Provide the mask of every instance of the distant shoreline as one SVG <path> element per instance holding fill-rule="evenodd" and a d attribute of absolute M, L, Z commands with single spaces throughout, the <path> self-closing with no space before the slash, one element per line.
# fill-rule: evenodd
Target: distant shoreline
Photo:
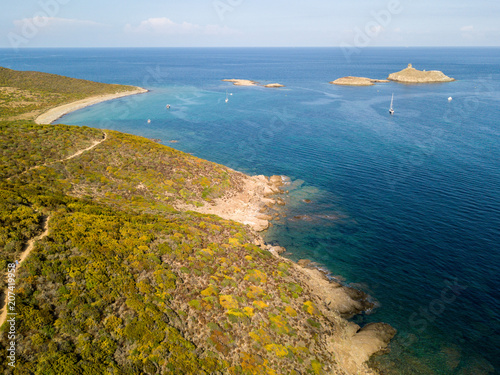
<path fill-rule="evenodd" d="M 35 120 L 35 124 L 50 124 L 65 115 L 77 110 L 103 102 L 123 97 L 145 93 L 149 91 L 149 90 L 139 87 L 134 90 L 121 92 L 112 94 L 100 95 L 91 97 L 73 102 L 68 103 L 52 108 L 40 115 Z"/>

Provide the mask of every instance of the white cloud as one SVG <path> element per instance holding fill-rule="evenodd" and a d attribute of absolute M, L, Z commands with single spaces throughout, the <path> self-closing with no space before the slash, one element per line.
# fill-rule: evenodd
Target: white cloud
<path fill-rule="evenodd" d="M 464 26 L 460 28 L 460 31 L 465 32 L 470 32 L 474 30 L 474 26 L 472 25 L 466 25 L 468 26 Z"/>
<path fill-rule="evenodd" d="M 150 18 L 141 22 L 138 26 L 133 26 L 130 24 L 125 25 L 125 32 L 141 34 L 166 35 L 228 35 L 233 34 L 236 32 L 229 28 L 216 25 L 210 25 L 202 26 L 186 22 L 180 23 L 176 23 L 165 17 L 160 17 L 158 18 Z"/>

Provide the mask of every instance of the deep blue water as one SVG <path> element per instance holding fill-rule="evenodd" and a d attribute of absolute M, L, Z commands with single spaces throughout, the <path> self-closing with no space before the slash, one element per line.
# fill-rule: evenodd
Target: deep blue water
<path fill-rule="evenodd" d="M 360 324 L 373 321 L 386 321 L 399 330 L 390 354 L 375 359 L 388 374 L 500 374 L 500 244 L 500 48 L 365 48 L 347 60 L 340 49 L 250 49 L 59 49 L 10 51 L 0 49 L 0 65 L 13 69 L 41 71 L 105 82 L 138 85 L 152 90 L 147 94 L 104 103 L 65 116 L 59 123 L 88 125 L 162 139 L 163 143 L 250 174 L 282 174 L 292 177 L 286 215 L 265 234 L 268 241 L 276 241 L 287 248 L 291 259 L 309 258 L 371 295 L 379 305 L 372 313 L 354 318 Z M 333 86 L 327 82 L 349 74 L 381 79 L 411 63 L 418 69 L 441 70 L 458 81 L 443 84 L 403 85 L 391 82 L 368 87 Z M 287 86 L 282 89 L 231 86 L 224 78 L 248 78 L 264 83 L 277 82 Z M 388 109 L 392 92 L 396 114 L 389 116 Z"/>

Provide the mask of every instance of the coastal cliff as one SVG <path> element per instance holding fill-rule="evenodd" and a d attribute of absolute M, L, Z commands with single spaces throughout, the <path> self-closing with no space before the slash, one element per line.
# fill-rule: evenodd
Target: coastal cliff
<path fill-rule="evenodd" d="M 285 177 L 248 176 L 221 165 L 197 158 L 144 138 L 113 131 L 62 125 L 41 125 L 28 121 L 0 120 L 0 142 L 4 162 L 0 171 L 0 206 L 3 217 L 14 218 L 3 222 L 0 261 L 8 265 L 18 259 L 26 243 L 38 238 L 30 255 L 18 270 L 16 282 L 16 312 L 22 320 L 17 332 L 16 373 L 105 373 L 110 369 L 119 372 L 213 374 L 311 373 L 316 374 L 375 374 L 365 363 L 372 354 L 386 348 L 396 330 L 382 323 L 361 327 L 346 319 L 373 307 L 366 294 L 333 281 L 303 261 L 300 265 L 278 256 L 285 249 L 267 245 L 255 230 L 265 229 L 270 219 L 265 208 L 280 203 Z M 5 333 L 0 340 L 0 369 L 7 374 L 13 373 L 6 360 L 7 339 Z"/>
<path fill-rule="evenodd" d="M 388 80 L 403 83 L 413 84 L 424 83 L 429 83 L 450 82 L 456 80 L 447 76 L 441 71 L 421 71 L 416 69 L 412 67 L 412 64 L 409 64 L 408 67 L 398 72 L 392 73 L 388 76 Z"/>

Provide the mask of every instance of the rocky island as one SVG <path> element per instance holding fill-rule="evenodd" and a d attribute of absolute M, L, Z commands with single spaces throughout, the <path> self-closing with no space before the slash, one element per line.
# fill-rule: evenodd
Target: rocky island
<path fill-rule="evenodd" d="M 264 87 L 271 88 L 276 88 L 285 87 L 284 85 L 277 83 L 272 83 L 264 85 Z"/>
<path fill-rule="evenodd" d="M 373 79 L 364 77 L 346 76 L 348 77 L 343 77 L 338 79 L 334 81 L 331 81 L 330 84 L 342 85 L 353 86 L 370 86 L 376 84 L 374 83 L 379 83 L 390 82 L 387 80 Z"/>
<path fill-rule="evenodd" d="M 259 82 L 243 79 L 224 79 L 221 81 L 227 82 L 231 82 L 236 86 L 261 86 L 269 88 L 277 88 L 284 87 L 284 85 L 277 83 L 272 83 L 264 85 L 260 85 Z"/>
<path fill-rule="evenodd" d="M 450 82 L 456 79 L 446 76 L 442 71 L 421 71 L 416 69 L 412 67 L 412 64 L 408 64 L 408 67 L 398 72 L 393 73 L 388 76 L 388 79 L 392 81 L 403 83 L 415 84 L 420 83 L 429 83 Z"/>

